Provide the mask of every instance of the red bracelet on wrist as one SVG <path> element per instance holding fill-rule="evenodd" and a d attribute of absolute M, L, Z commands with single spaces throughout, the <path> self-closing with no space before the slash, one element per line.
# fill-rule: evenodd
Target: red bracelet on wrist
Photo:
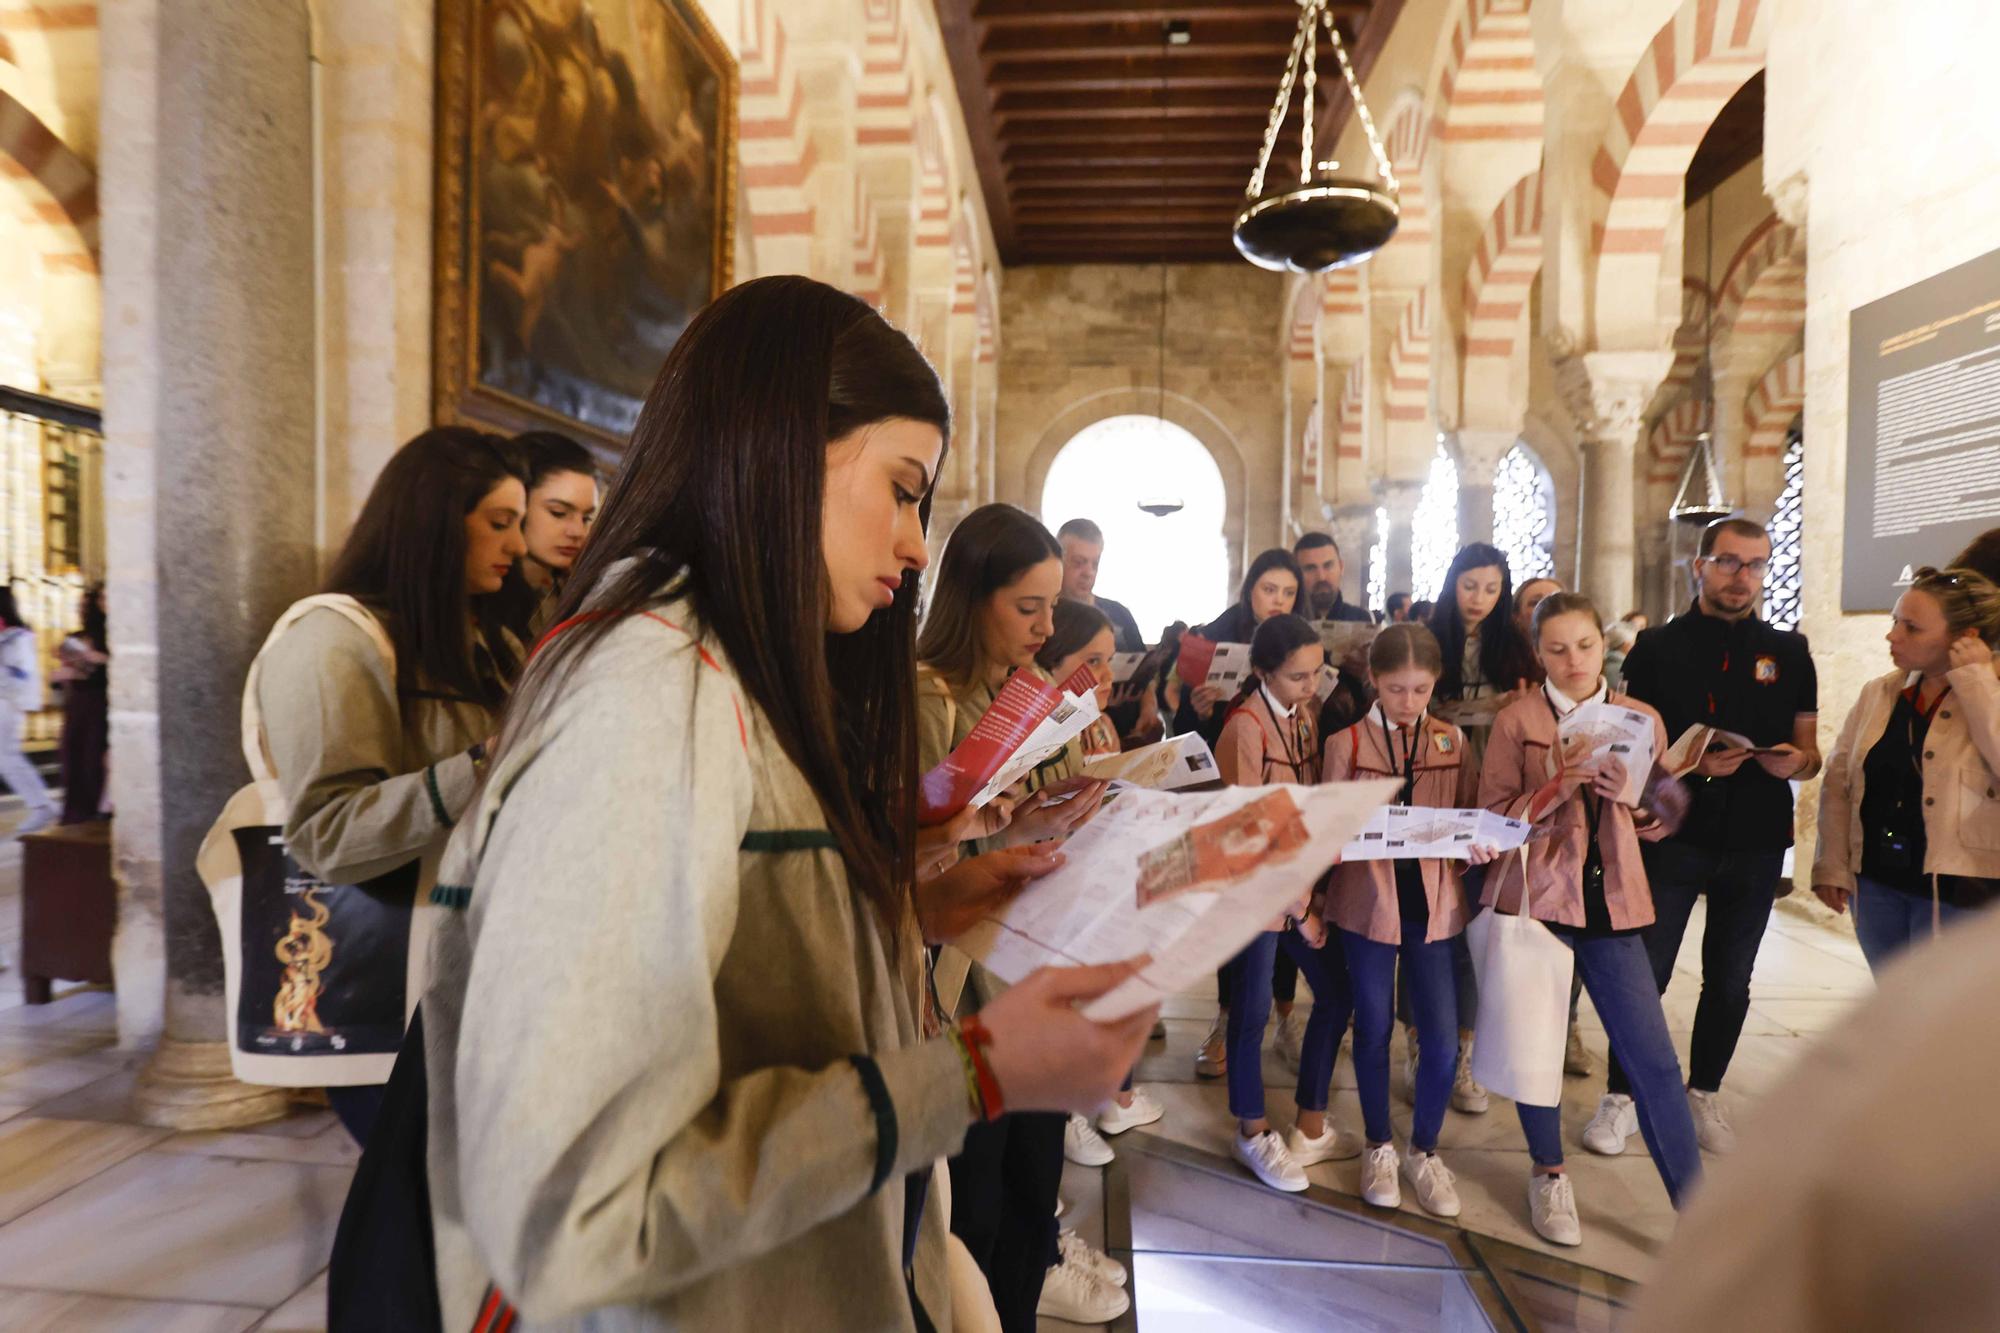
<path fill-rule="evenodd" d="M 998 1119 L 1005 1111 L 1001 1088 L 984 1053 L 984 1048 L 993 1044 L 993 1035 L 976 1013 L 961 1020 L 959 1027 L 972 1060 L 983 1104 L 983 1118 L 988 1121 Z"/>

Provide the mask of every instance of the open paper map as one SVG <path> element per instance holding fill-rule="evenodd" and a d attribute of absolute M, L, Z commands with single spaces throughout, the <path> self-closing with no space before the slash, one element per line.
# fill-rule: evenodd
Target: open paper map
<path fill-rule="evenodd" d="M 1660 759 L 1661 766 L 1674 777 L 1684 776 L 1696 768 L 1706 753 L 1720 749 L 1747 748 L 1753 756 L 1778 752 L 1774 747 L 1758 747 L 1746 736 L 1697 723 L 1683 733 Z"/>
<path fill-rule="evenodd" d="M 1044 965 L 1085 965 L 1150 954 L 1148 967 L 1084 1009 L 1086 1017 L 1104 1022 L 1137 1012 L 1211 974 L 1308 892 L 1354 834 L 1397 789 L 1395 779 L 1311 786 L 1231 787 L 1202 794 L 1128 790 L 1063 845 L 1067 863 L 1014 899 L 1002 916 L 982 922 L 956 944 L 1009 983 Z"/>
<path fill-rule="evenodd" d="M 1558 728 L 1561 766 L 1566 768 L 1608 756 L 1617 756 L 1625 767 L 1626 783 L 1617 800 L 1622 804 L 1637 808 L 1650 778 L 1655 758 L 1654 721 L 1648 714 L 1602 702 L 1586 702 L 1562 718 Z"/>
<path fill-rule="evenodd" d="M 1211 750 L 1199 734 L 1187 733 L 1152 745 L 1090 761 L 1083 770 L 1083 777 L 1161 790 L 1176 790 L 1218 780 L 1218 771 Z"/>
<path fill-rule="evenodd" d="M 1533 825 L 1483 809 L 1386 806 L 1374 813 L 1356 836 L 1341 850 L 1342 861 L 1414 858 L 1468 859 L 1470 848 L 1476 844 L 1486 844 L 1501 852 L 1515 849 L 1534 836 Z"/>
<path fill-rule="evenodd" d="M 1380 627 L 1370 622 L 1322 620 L 1315 622 L 1328 664 L 1337 666 L 1358 650 L 1365 650 L 1379 633 Z"/>

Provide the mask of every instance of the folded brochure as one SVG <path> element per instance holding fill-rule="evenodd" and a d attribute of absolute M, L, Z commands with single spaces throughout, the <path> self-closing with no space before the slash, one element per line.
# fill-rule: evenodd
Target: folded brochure
<path fill-rule="evenodd" d="M 1237 643 L 1219 643 L 1189 632 L 1182 637 L 1176 669 L 1184 683 L 1191 688 L 1210 685 L 1232 693 L 1250 676 L 1250 645 Z"/>
<path fill-rule="evenodd" d="M 1498 851 L 1511 851 L 1535 837 L 1534 826 L 1484 809 L 1391 806 L 1377 810 L 1354 838 L 1341 850 L 1342 861 L 1418 858 L 1467 860 L 1473 845 L 1487 845 Z"/>
<path fill-rule="evenodd" d="M 1661 766 L 1674 777 L 1681 777 L 1694 770 L 1709 751 L 1745 748 L 1754 756 L 1780 752 L 1776 747 L 1758 747 L 1746 736 L 1703 724 L 1690 726 L 1669 748 L 1660 761 Z"/>
<path fill-rule="evenodd" d="M 1592 701 L 1578 706 L 1562 718 L 1558 726 L 1561 767 L 1568 768 L 1613 755 L 1622 762 L 1625 772 L 1625 784 L 1617 799 L 1621 804 L 1637 808 L 1652 774 L 1655 758 L 1655 723 L 1650 714 L 1608 703 Z"/>
<path fill-rule="evenodd" d="M 1017 982 L 1040 966 L 1111 963 L 1143 954 L 1151 959 L 1140 972 L 1082 1009 L 1093 1021 L 1114 1021 L 1191 987 L 1240 952 L 1254 937 L 1306 896 L 1343 847 L 1398 787 L 1394 778 L 1313 786 L 1228 787 L 1206 792 L 1127 791 L 1064 843 L 1065 863 L 957 941 L 957 946 L 1008 982 Z"/>
<path fill-rule="evenodd" d="M 1017 671 L 1007 680 L 965 740 L 920 780 L 919 821 L 924 827 L 944 822 L 969 807 L 980 808 L 1033 772 L 1101 716 L 1095 700 L 1096 678 L 1084 667 L 1061 684 L 1051 683 L 1028 671 Z"/>
<path fill-rule="evenodd" d="M 1187 733 L 1147 746 L 1093 760 L 1084 766 L 1082 777 L 1161 790 L 1175 790 L 1217 780 L 1219 775 L 1212 752 L 1199 733 Z"/>

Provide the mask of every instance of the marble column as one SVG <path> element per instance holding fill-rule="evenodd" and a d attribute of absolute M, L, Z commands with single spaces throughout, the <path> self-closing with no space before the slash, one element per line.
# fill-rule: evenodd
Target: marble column
<path fill-rule="evenodd" d="M 1423 481 L 1378 481 L 1375 489 L 1380 506 L 1387 510 L 1388 527 L 1385 595 L 1408 590 L 1420 597 L 1413 588 L 1412 537 L 1412 520 L 1421 497 Z"/>
<path fill-rule="evenodd" d="M 1576 423 L 1583 445 L 1582 566 L 1578 572 L 1578 583 L 1608 617 L 1621 615 L 1635 605 L 1638 590 L 1635 539 L 1637 518 L 1636 487 L 1641 413 L 1669 369 L 1673 356 L 1671 350 L 1596 352 L 1559 357 L 1556 366 L 1557 385 Z"/>
<path fill-rule="evenodd" d="M 104 7 L 101 26 L 107 511 L 113 653 L 113 791 L 119 812 L 113 848 L 121 889 L 119 961 L 144 966 L 151 941 L 165 963 L 160 1043 L 139 1084 L 139 1112 L 153 1124 L 210 1129 L 282 1115 L 284 1094 L 230 1078 L 220 936 L 193 862 L 202 837 L 230 794 L 247 780 L 237 720 L 246 667 L 276 614 L 315 583 L 313 148 L 308 10 L 294 0 L 127 0 Z M 150 978 L 119 968 L 120 1011 L 149 1009 L 160 968 Z"/>
<path fill-rule="evenodd" d="M 1459 536 L 1461 544 L 1494 541 L 1494 480 L 1500 461 L 1518 440 L 1518 432 L 1466 429 L 1457 433 L 1459 482 Z"/>
<path fill-rule="evenodd" d="M 1372 504 L 1349 504 L 1335 508 L 1329 521 L 1331 530 L 1343 560 L 1342 592 L 1344 600 L 1353 605 L 1366 606 L 1370 554 L 1375 538 L 1376 506 Z"/>

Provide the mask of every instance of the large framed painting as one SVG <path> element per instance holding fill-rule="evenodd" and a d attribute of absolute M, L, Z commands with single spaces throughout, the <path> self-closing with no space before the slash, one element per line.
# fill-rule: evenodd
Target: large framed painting
<path fill-rule="evenodd" d="M 734 242 L 737 70 L 730 53 L 693 0 L 439 0 L 438 33 L 434 397 L 437 420 L 471 422 L 506 431 L 555 427 L 613 449 L 622 447 L 663 359 L 695 312 L 730 284 Z"/>

